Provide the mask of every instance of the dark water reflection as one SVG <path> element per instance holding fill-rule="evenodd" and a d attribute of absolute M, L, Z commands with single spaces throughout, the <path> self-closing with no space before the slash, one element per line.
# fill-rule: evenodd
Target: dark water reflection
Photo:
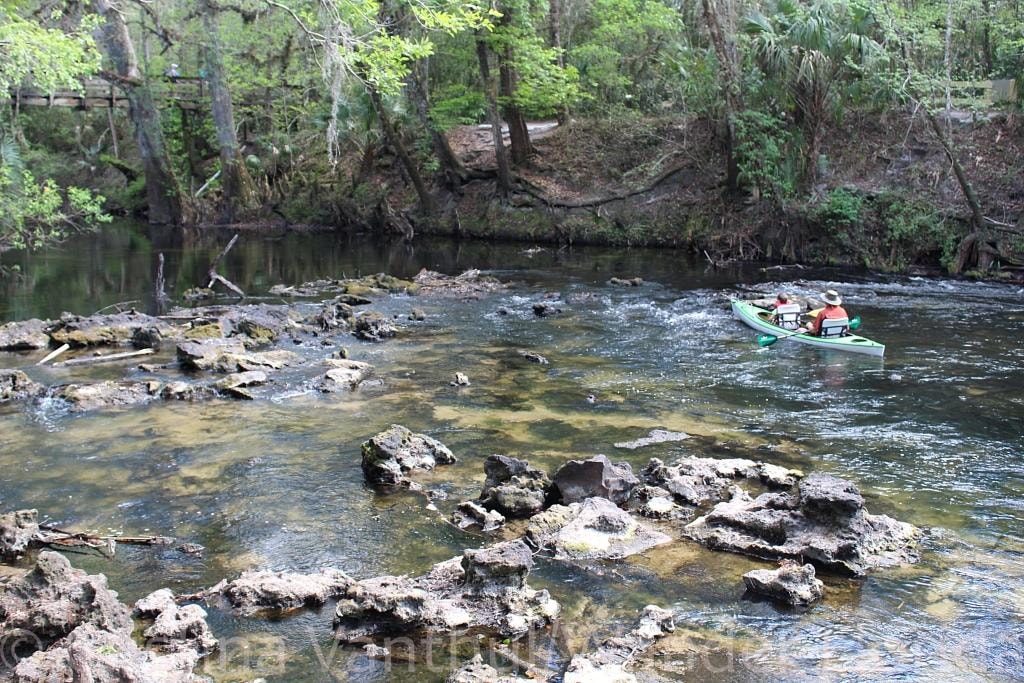
<path fill-rule="evenodd" d="M 351 341 L 352 357 L 374 363 L 386 384 L 348 396 L 323 397 L 303 391 L 303 369 L 284 376 L 274 400 L 161 405 L 71 418 L 51 409 L 0 408 L 0 500 L 3 508 L 30 506 L 76 528 L 169 534 L 207 547 L 203 560 L 164 550 L 123 548 L 114 561 L 75 556 L 76 565 L 105 573 L 127 601 L 164 585 L 189 592 L 251 567 L 306 570 L 332 564 L 358 576 L 419 571 L 486 540 L 449 527 L 415 494 L 378 495 L 364 486 L 358 463 L 359 442 L 395 421 L 437 436 L 455 451 L 461 462 L 422 477 L 423 484 L 449 493 L 441 512 L 480 492 L 483 458 L 495 451 L 526 458 L 551 471 L 568 458 L 603 452 L 639 468 L 651 457 L 672 458 L 683 453 L 752 458 L 853 478 L 865 492 L 870 509 L 929 528 L 921 564 L 852 581 L 827 577 L 828 598 L 809 613 L 792 613 L 742 598 L 740 574 L 763 563 L 678 542 L 622 563 L 572 567 L 542 560 L 530 582 L 549 589 L 565 608 L 565 624 L 519 649 L 540 664 L 563 662 L 569 653 L 623 628 L 647 602 L 674 607 L 681 627 L 640 670 L 645 680 L 837 680 L 1018 678 L 1024 668 L 1024 306 L 1020 288 L 820 270 L 777 282 L 755 268 L 709 272 L 671 252 L 587 250 L 524 252 L 524 246 L 441 242 L 389 245 L 322 235 L 279 239 L 244 237 L 221 271 L 258 296 L 275 284 L 384 271 L 410 276 L 424 266 L 451 273 L 478 266 L 514 283 L 508 291 L 475 303 L 386 297 L 377 308 L 404 318 L 413 304 L 427 311 L 426 323 L 406 325 L 401 338 L 378 346 Z M 115 302 L 136 299 L 148 308 L 156 253 L 166 253 L 169 291 L 197 285 L 226 237 L 175 249 L 124 225 L 67 249 L 21 258 L 25 279 L 3 284 L 0 318 L 51 317 L 63 310 L 88 313 Z M 443 680 L 452 651 L 461 660 L 488 643 L 471 636 L 445 642 L 419 643 L 415 665 L 374 663 L 354 649 L 331 650 L 330 608 L 277 621 L 237 619 L 212 609 L 211 623 L 224 644 L 224 661 L 211 663 L 206 672 L 223 682 L 264 676 L 273 681 Z M 864 333 L 888 344 L 885 360 L 839 355 L 785 343 L 762 350 L 722 306 L 731 293 L 779 287 L 806 294 L 835 286 L 865 321 Z M 687 431 L 691 440 L 633 451 L 617 450 L 612 444 L 642 436 L 655 427 Z M 571 303 L 566 316 L 538 321 L 529 308 L 548 291 L 560 291 Z M 34 355 L 7 354 L 0 366 L 23 366 L 41 381 L 66 381 L 65 374 L 33 368 Z M 650 282 L 636 289 L 608 286 L 609 276 L 642 276 Z M 547 355 L 551 366 L 534 366 L 517 356 L 520 348 Z M 447 384 L 456 370 L 468 373 L 474 384 L 458 391 Z M 313 361 L 323 350 L 298 349 Z"/>

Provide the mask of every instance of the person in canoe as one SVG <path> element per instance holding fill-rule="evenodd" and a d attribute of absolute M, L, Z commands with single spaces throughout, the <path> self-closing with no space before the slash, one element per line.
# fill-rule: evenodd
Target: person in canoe
<path fill-rule="evenodd" d="M 771 307 L 774 312 L 771 321 L 774 324 L 789 330 L 797 330 L 800 326 L 800 317 L 802 310 L 802 306 L 798 303 L 791 303 L 789 296 L 786 292 L 780 292 Z"/>
<path fill-rule="evenodd" d="M 830 289 L 820 295 L 826 306 L 821 309 L 807 328 L 807 334 L 826 337 L 839 336 L 844 336 L 849 333 L 849 315 L 842 306 L 842 300 L 837 291 Z"/>

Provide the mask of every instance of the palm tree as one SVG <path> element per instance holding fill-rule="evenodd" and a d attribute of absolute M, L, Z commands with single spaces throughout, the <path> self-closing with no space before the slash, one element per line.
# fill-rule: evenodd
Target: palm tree
<path fill-rule="evenodd" d="M 886 55 L 884 48 L 872 35 L 877 29 L 875 18 L 867 8 L 857 3 L 844 3 L 822 0 L 809 5 L 793 0 L 777 0 L 770 18 L 757 10 L 744 20 L 744 32 L 751 38 L 754 56 L 765 76 L 776 81 L 781 99 L 792 107 L 795 121 L 805 130 L 803 179 L 810 184 L 816 179 L 823 121 L 839 101 L 844 88 L 861 81 L 866 72 L 881 65 Z"/>

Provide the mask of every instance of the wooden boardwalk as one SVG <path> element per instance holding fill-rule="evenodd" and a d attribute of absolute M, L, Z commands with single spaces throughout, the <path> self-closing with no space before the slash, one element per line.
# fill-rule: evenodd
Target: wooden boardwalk
<path fill-rule="evenodd" d="M 15 90 L 5 102 L 19 107 L 30 106 L 63 107 L 84 110 L 99 108 L 128 108 L 128 98 L 118 84 L 102 79 L 84 79 L 80 91 L 60 91 L 49 94 L 30 90 Z M 164 78 L 151 83 L 152 95 L 158 100 L 170 100 L 179 108 L 191 110 L 206 106 L 208 98 L 208 86 L 204 79 L 196 77 Z"/>

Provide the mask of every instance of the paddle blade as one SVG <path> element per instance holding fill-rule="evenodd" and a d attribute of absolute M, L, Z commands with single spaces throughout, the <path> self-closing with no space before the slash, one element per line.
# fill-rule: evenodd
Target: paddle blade
<path fill-rule="evenodd" d="M 762 335 L 758 335 L 757 342 L 760 347 L 766 347 L 770 346 L 774 344 L 778 341 L 778 337 L 771 335 L 764 334 Z"/>
<path fill-rule="evenodd" d="M 860 316 L 856 316 L 849 321 L 849 329 L 854 330 L 858 329 L 861 325 L 861 320 Z"/>

